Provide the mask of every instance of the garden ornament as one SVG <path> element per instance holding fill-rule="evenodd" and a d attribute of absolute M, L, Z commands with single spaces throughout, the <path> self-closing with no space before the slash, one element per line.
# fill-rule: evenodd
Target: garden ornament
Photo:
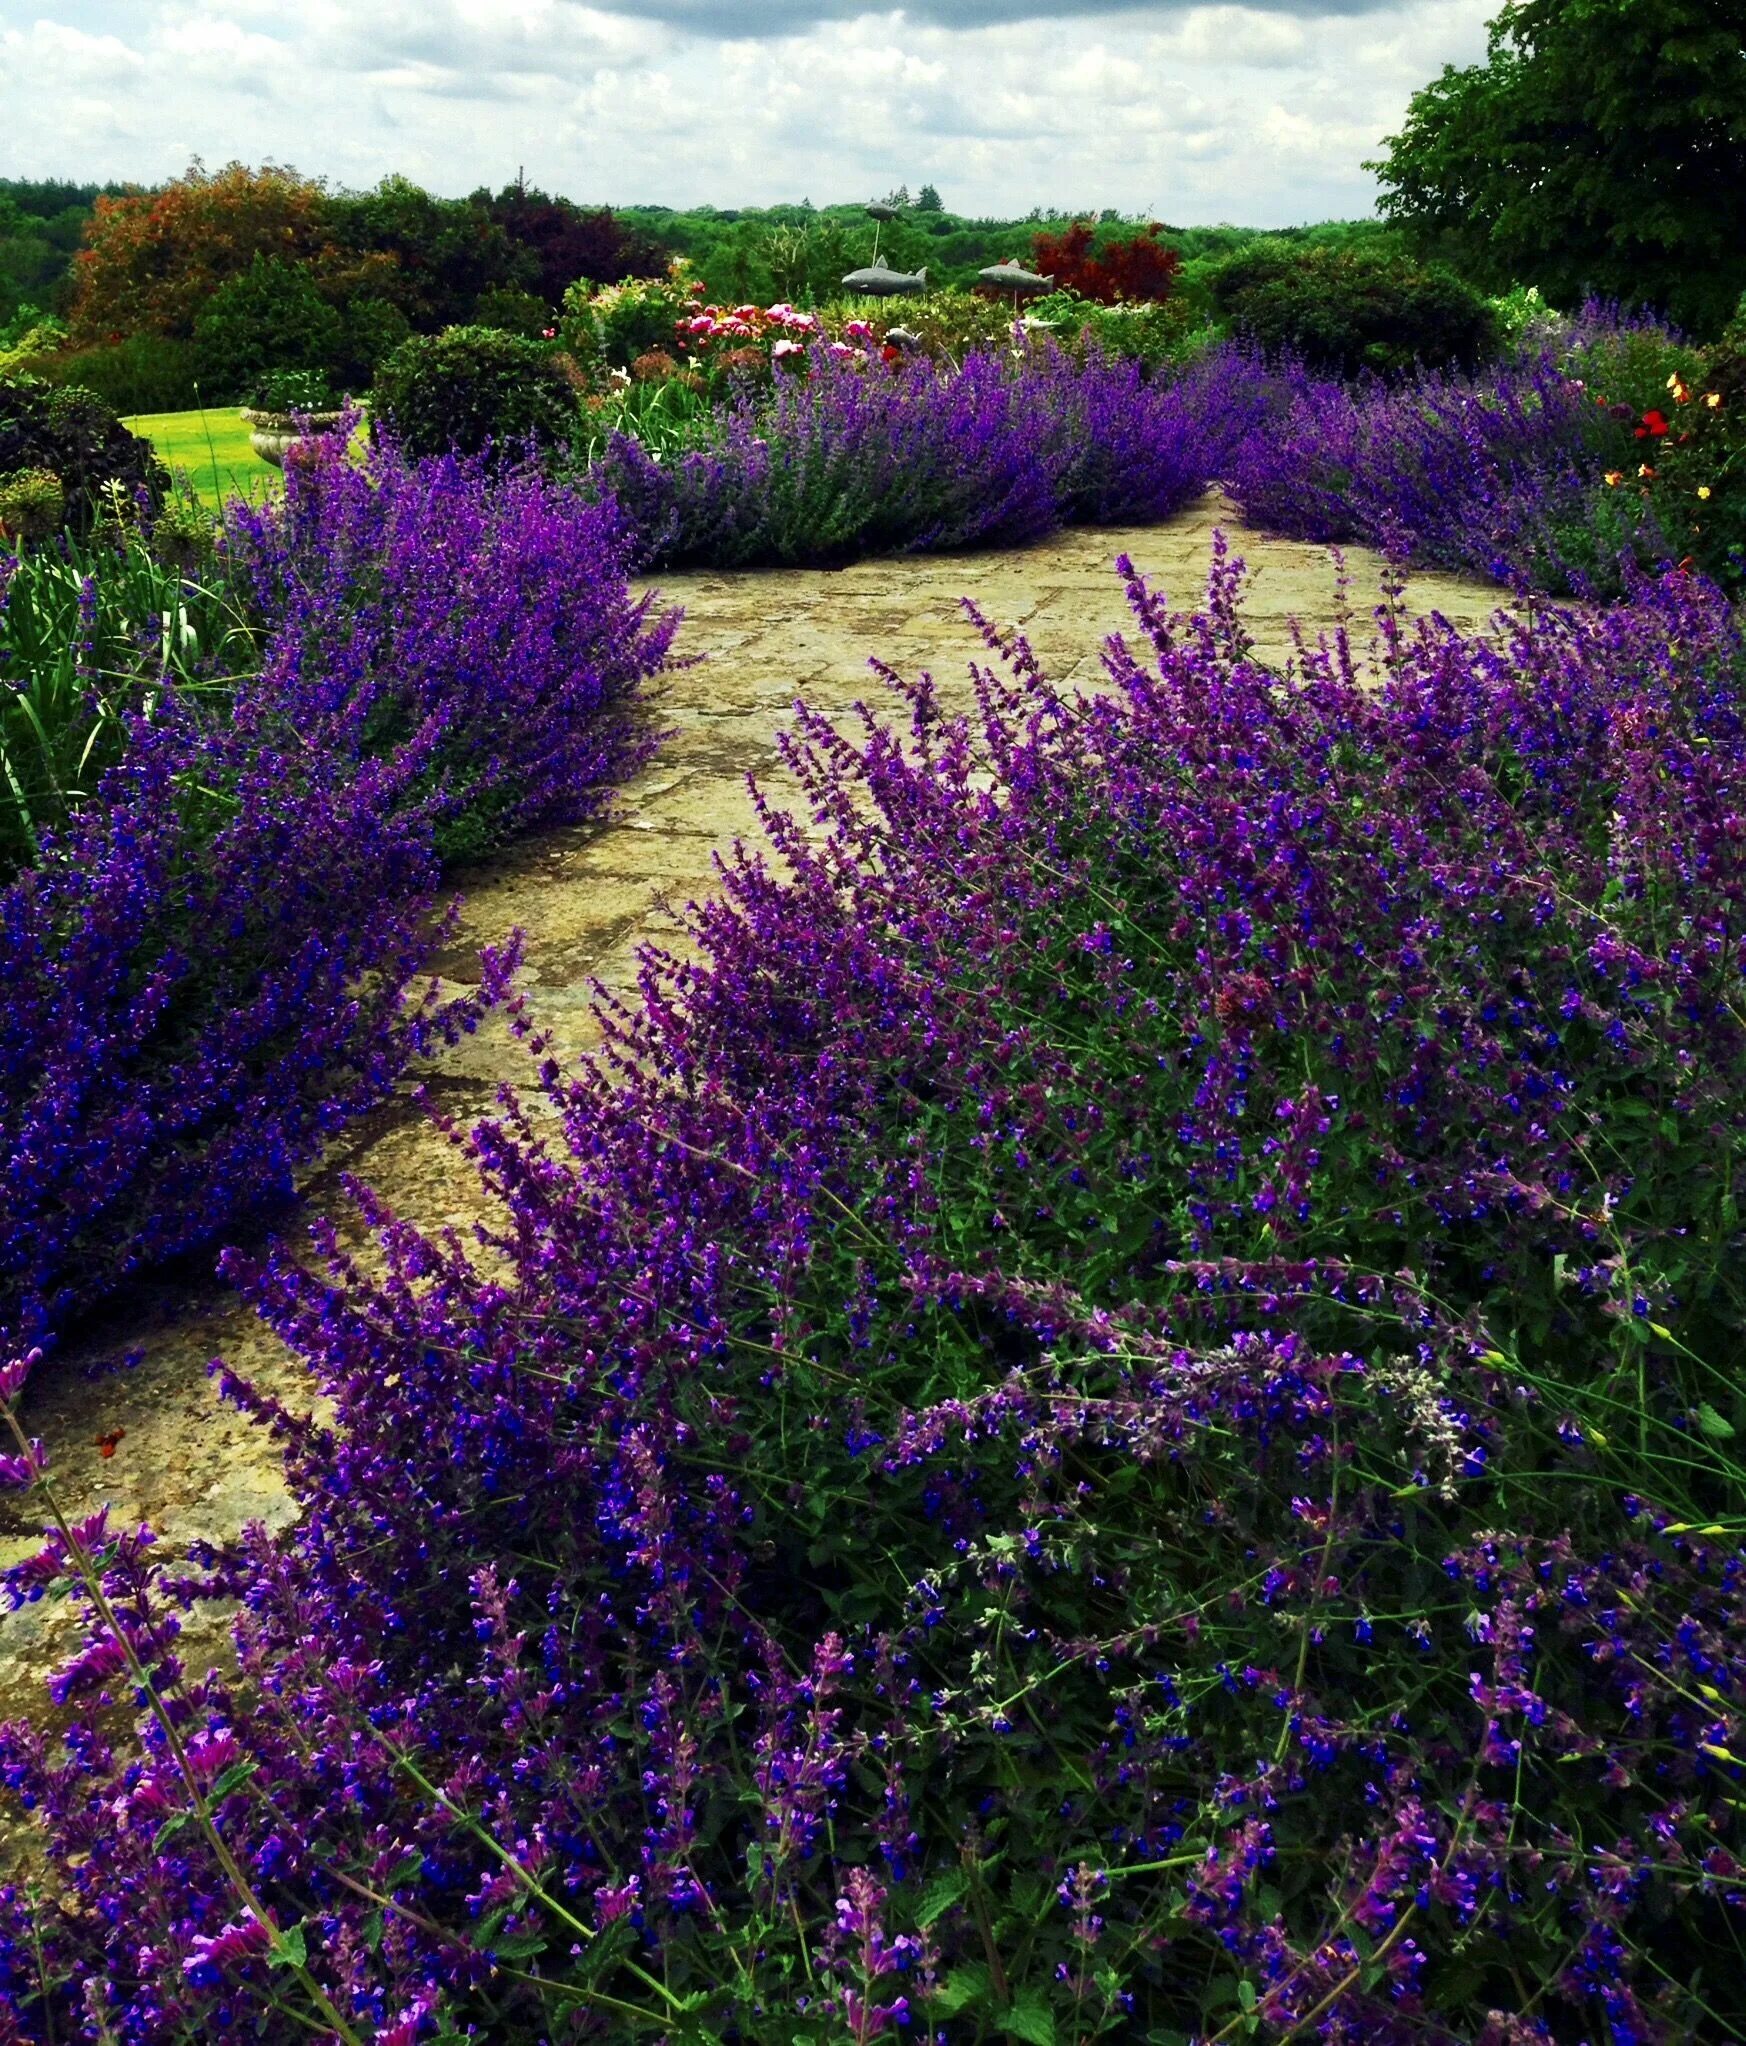
<path fill-rule="evenodd" d="M 872 201 L 866 206 L 865 211 L 876 223 L 873 249 L 871 261 L 877 267 L 879 259 L 879 238 L 883 223 L 898 218 L 899 209 L 890 203 L 882 201 Z"/>
<path fill-rule="evenodd" d="M 927 271 L 925 266 L 915 273 L 902 273 L 876 262 L 845 275 L 840 282 L 844 290 L 862 295 L 883 296 L 925 292 L 927 286 Z"/>
<path fill-rule="evenodd" d="M 978 283 L 1014 293 L 1015 312 L 1019 295 L 1047 293 L 1053 288 L 1053 275 L 1045 276 L 1026 270 L 1012 258 L 1005 262 L 982 269 L 978 274 Z"/>

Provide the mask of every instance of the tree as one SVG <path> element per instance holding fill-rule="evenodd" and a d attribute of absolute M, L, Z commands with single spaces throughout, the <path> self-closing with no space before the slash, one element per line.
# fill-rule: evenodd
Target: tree
<path fill-rule="evenodd" d="M 929 183 L 922 186 L 914 202 L 914 211 L 925 213 L 940 213 L 944 211 L 943 201 L 936 187 Z"/>
<path fill-rule="evenodd" d="M 1536 283 L 1554 302 L 1571 305 L 1588 292 L 1658 308 L 1699 332 L 1719 329 L 1746 285 L 1746 0 L 1519 0 L 1491 22 L 1488 62 L 1463 69 L 1450 68 L 1412 99 L 1405 124 L 1378 164 L 1383 210 L 1426 253 L 1445 255 L 1481 283 Z"/>
<path fill-rule="evenodd" d="M 221 285 L 195 318 L 195 332 L 202 374 L 211 395 L 231 399 L 247 398 L 265 371 L 283 369 L 330 372 L 337 367 L 343 332 L 341 314 L 323 299 L 307 266 L 256 254 L 249 270 Z"/>
<path fill-rule="evenodd" d="M 185 175 L 154 192 L 98 196 L 76 263 L 72 326 L 77 341 L 99 342 L 142 333 L 189 339 L 197 314 L 220 285 L 248 272 L 257 255 L 306 262 L 327 243 L 326 196 L 321 185 L 288 168 L 269 165 L 257 171 L 236 163 L 209 174 L 197 160 Z"/>
<path fill-rule="evenodd" d="M 647 232 L 623 225 L 608 208 L 585 210 L 563 197 L 554 198 L 519 183 L 484 201 L 484 210 L 532 260 L 531 290 L 548 306 L 561 305 L 566 287 L 581 278 L 600 285 L 664 275 L 672 254 Z"/>
<path fill-rule="evenodd" d="M 1161 243 L 1162 225 L 1156 221 L 1125 241 L 1110 241 L 1094 251 L 1094 229 L 1089 222 L 1075 221 L 1061 234 L 1038 232 L 1033 237 L 1033 265 L 1039 273 L 1052 276 L 1058 289 L 1073 290 L 1083 298 L 1111 304 L 1124 300 L 1163 301 L 1171 295 L 1181 263 L 1176 251 Z"/>
<path fill-rule="evenodd" d="M 531 287 L 539 266 L 531 253 L 519 247 L 486 209 L 466 201 L 439 199 L 404 176 L 390 175 L 369 192 L 344 194 L 330 202 L 336 238 L 356 265 L 382 267 L 353 287 L 396 303 L 415 330 L 434 331 L 468 320 L 481 293 L 503 286 Z"/>

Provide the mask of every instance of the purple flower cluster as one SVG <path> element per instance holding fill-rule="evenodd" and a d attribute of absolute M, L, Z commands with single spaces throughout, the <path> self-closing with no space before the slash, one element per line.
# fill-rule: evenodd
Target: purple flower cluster
<path fill-rule="evenodd" d="M 1443 2042 L 1726 2038 L 1746 2024 L 1733 1946 L 1746 1893 L 1746 1551 L 1742 1550 L 1740 1161 L 1746 1145 L 1746 646 L 1713 588 L 1672 575 L 1602 616 L 1545 609 L 1485 640 L 1382 618 L 1378 681 L 1339 633 L 1282 677 L 1251 662 L 1234 566 L 1220 561 L 1205 612 L 1180 619 L 1132 579 L 1138 647 L 1112 642 L 1103 695 L 1064 696 L 1021 643 L 997 643 L 969 719 L 948 720 L 925 677 L 849 730 L 803 714 L 788 747 L 810 815 L 765 812 L 768 848 L 731 856 L 686 957 L 649 956 L 636 1003 L 605 1003 L 606 1051 L 467 1138 L 505 1219 L 477 1246 L 421 1234 L 355 1190 L 377 1241 L 367 1263 L 318 1226 L 321 1272 L 283 1252 L 232 1267 L 325 1395 L 308 1421 L 226 1375 L 223 1388 L 281 1440 L 301 1520 L 174 1571 L 136 1534 L 62 1521 L 7 1581 L 19 1601 L 67 1586 L 88 1626 L 56 1685 L 78 1722 L 0 1739 L 0 1776 L 42 1820 L 53 1882 L 0 1911 L 5 2036 L 123 2041 L 739 2039 L 1285 2037 Z M 234 1671 L 193 1677 L 176 1647 L 182 1604 L 239 1599 Z M 44 1491 L 38 1454 L 14 1426 L 9 1477 Z"/>
<path fill-rule="evenodd" d="M 0 897 L 0 1146 L 0 1321 L 16 1344 L 45 1339 L 129 1273 L 195 1249 L 289 1191 L 293 1171 L 346 1119 L 378 1100 L 428 1033 L 472 1027 L 472 1004 L 440 1010 L 400 995 L 432 941 L 440 859 L 543 820 L 589 816 L 650 741 L 633 717 L 638 683 L 661 664 L 672 629 L 629 596 L 617 517 L 529 475 L 496 486 L 459 462 L 408 465 L 385 452 L 354 468 L 338 446 L 293 470 L 282 512 L 230 511 L 226 572 L 249 588 L 263 624 L 261 666 L 228 691 L 163 689 L 129 719 L 123 759 Z"/>
<path fill-rule="evenodd" d="M 1650 506 L 1634 491 L 1609 490 L 1606 476 L 1635 475 L 1641 456 L 1627 424 L 1598 408 L 1578 369 L 1582 349 L 1568 342 L 1466 376 L 1442 372 L 1393 383 L 1373 378 L 1349 384 L 1288 363 L 1269 368 L 1251 361 L 1242 373 L 1256 391 L 1262 420 L 1241 442 L 1223 475 L 1246 518 L 1266 530 L 1315 541 L 1363 540 L 1415 561 L 1557 592 L 1618 592 L 1621 556 L 1646 565 L 1665 561 L 1671 551 Z"/>
<path fill-rule="evenodd" d="M 1197 498 L 1257 408 L 1224 384 L 1222 356 L 1208 358 L 1171 379 L 1149 379 L 1140 364 L 1092 355 L 1082 363 L 1053 348 L 1012 355 L 974 354 L 948 370 L 919 357 L 888 368 L 815 352 L 805 374 L 782 374 L 772 395 L 746 391 L 719 413 L 706 446 L 661 462 L 628 437 L 616 436 L 590 471 L 590 486 L 615 496 L 637 529 L 640 560 L 649 565 L 833 563 L 859 554 L 1021 543 L 1065 524 L 1161 519 Z"/>

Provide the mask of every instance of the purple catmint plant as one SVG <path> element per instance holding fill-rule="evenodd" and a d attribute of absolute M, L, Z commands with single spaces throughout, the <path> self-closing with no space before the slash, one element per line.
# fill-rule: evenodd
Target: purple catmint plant
<path fill-rule="evenodd" d="M 613 440 L 589 472 L 588 486 L 614 495 L 638 534 L 639 557 L 650 566 L 702 562 L 717 566 L 834 562 L 860 554 L 1022 543 L 1065 524 L 1162 519 L 1198 497 L 1257 408 L 1246 390 L 1227 379 L 1223 354 L 1193 365 L 1175 380 L 1148 378 L 1137 363 L 1030 348 L 1010 356 L 976 353 L 949 369 L 918 358 L 890 366 L 815 351 L 803 373 L 781 373 L 772 395 L 744 392 L 718 414 L 708 445 L 662 461 L 623 435 Z"/>
<path fill-rule="evenodd" d="M 1419 562 L 1556 592 L 1617 593 L 1622 555 L 1646 566 L 1666 560 L 1670 550 L 1651 509 L 1634 490 L 1611 487 L 1622 475 L 1634 480 L 1642 455 L 1627 425 L 1597 407 L 1568 344 L 1468 375 L 1428 373 L 1401 384 L 1368 379 L 1352 384 L 1314 375 L 1297 365 L 1248 362 L 1238 376 L 1260 414 L 1222 473 L 1246 518 L 1268 531 L 1316 541 L 1363 540 Z"/>
<path fill-rule="evenodd" d="M 39 1818 L 53 1881 L 0 1909 L 0 1989 L 13 2037 L 128 2041 L 683 2038 L 1314 2036 L 1410 2041 L 1727 2037 L 1746 2017 L 1728 1952 L 1745 1898 L 1746 1556 L 1740 1545 L 1740 1218 L 1746 648 L 1725 602 L 1696 578 L 1635 579 L 1610 613 L 1537 609 L 1485 639 L 1383 617 L 1379 675 L 1361 672 L 1344 629 L 1278 675 L 1251 660 L 1234 564 L 1220 559 L 1205 610 L 1179 618 L 1133 576 L 1134 638 L 1109 646 L 1102 693 L 1068 695 L 993 632 L 972 716 L 948 720 L 925 677 L 843 729 L 802 712 L 787 745 L 807 809 L 728 858 L 685 957 L 647 956 L 636 1000 L 602 1002 L 605 1050 L 466 1136 L 504 1218 L 479 1245 L 419 1232 L 355 1190 L 376 1245 L 366 1261 L 320 1224 L 314 1265 L 283 1250 L 230 1265 L 325 1396 L 311 1420 L 224 1374 L 221 1386 L 281 1440 L 300 1521 L 172 1568 L 135 1533 L 63 1523 L 6 1581 L 18 1601 L 66 1589 L 88 1624 L 58 1681 L 74 1723 L 5 1732 L 0 1776 Z M 212 1595 L 238 1600 L 234 1670 L 181 1667 L 179 1608 Z M 5 1474 L 54 1499 L 14 1416 Z M 487 976 L 540 1054 L 496 958 Z"/>
<path fill-rule="evenodd" d="M 441 861 L 538 823 L 589 817 L 652 741 L 636 714 L 639 684 L 661 665 L 674 625 L 628 594 L 620 519 L 528 474 L 497 482 L 459 461 L 410 465 L 385 450 L 356 465 L 337 446 L 293 469 L 283 507 L 228 513 L 226 574 L 246 590 L 260 621 L 260 665 L 229 688 L 166 686 L 129 718 L 121 761 L 0 896 L 0 1121 L 8 1167 L 0 1194 L 0 1320 L 15 1345 L 47 1338 L 131 1273 L 199 1248 L 288 1193 L 293 1174 L 345 1120 L 378 1101 L 428 1034 L 470 1027 L 475 1007 L 401 1000 L 433 938 Z"/>

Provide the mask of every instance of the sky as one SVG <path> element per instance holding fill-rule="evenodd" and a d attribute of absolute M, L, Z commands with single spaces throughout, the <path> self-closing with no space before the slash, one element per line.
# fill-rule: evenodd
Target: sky
<path fill-rule="evenodd" d="M 861 199 L 931 182 L 955 212 L 1016 217 L 1036 206 L 1144 214 L 1170 223 L 1274 226 L 1371 212 L 1376 186 L 1361 164 L 1398 125 L 1412 92 L 1448 64 L 1480 60 L 1495 0 L 1263 0 L 1205 6 L 1184 0 L 921 0 L 895 9 L 854 0 L 118 0 L 0 0 L 0 175 L 164 180 L 190 163 L 276 162 L 356 188 L 396 171 L 451 196 L 516 178 L 589 202 L 740 205 Z"/>

